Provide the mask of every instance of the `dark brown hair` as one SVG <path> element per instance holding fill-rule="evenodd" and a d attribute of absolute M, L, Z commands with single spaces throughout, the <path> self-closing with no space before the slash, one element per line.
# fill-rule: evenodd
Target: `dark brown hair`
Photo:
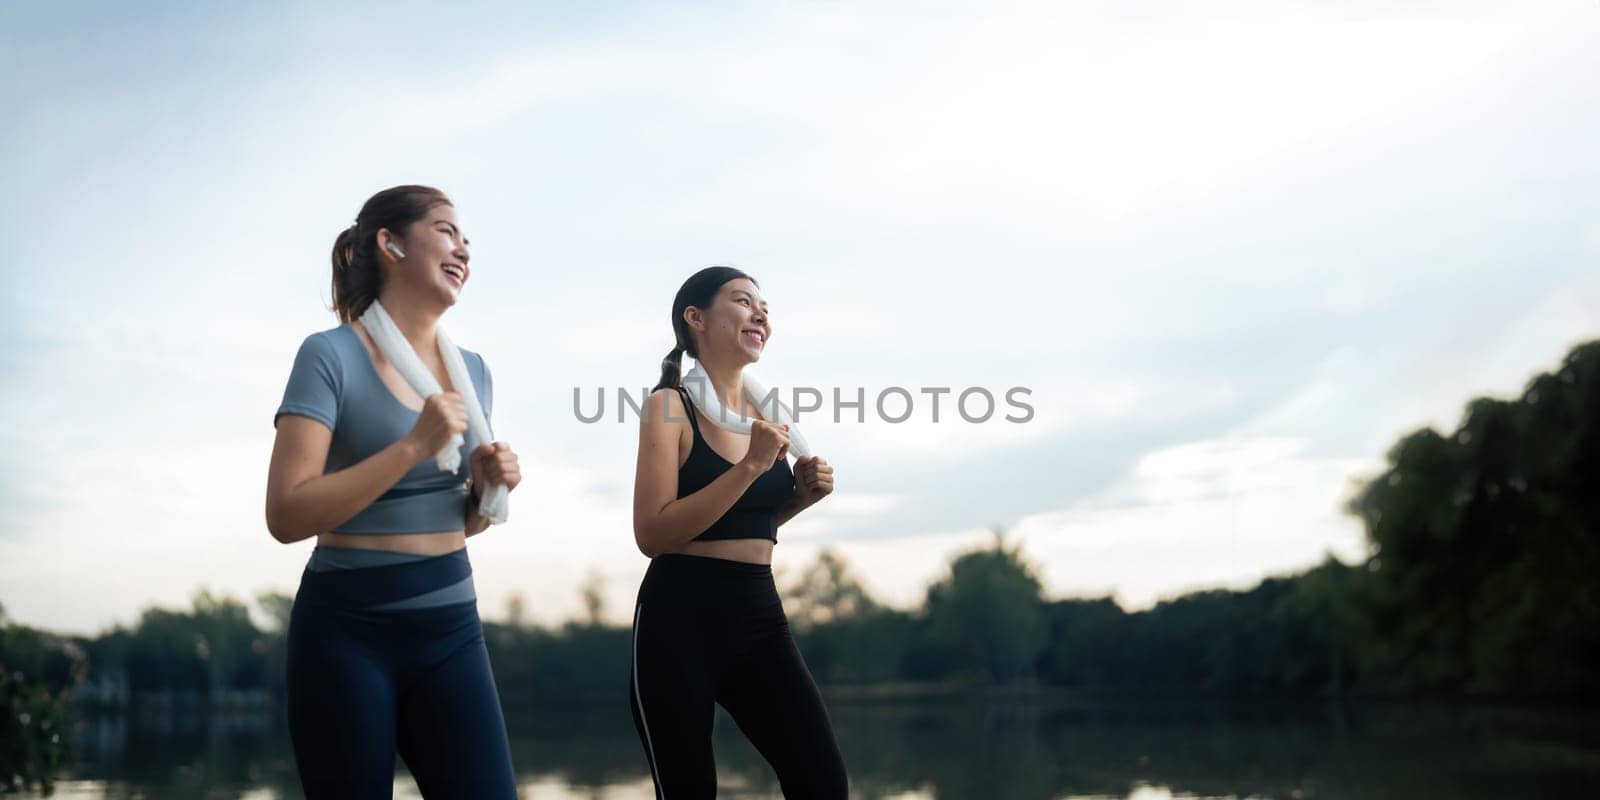
<path fill-rule="evenodd" d="M 402 235 L 409 225 L 425 217 L 428 211 L 439 204 L 452 205 L 447 196 L 437 189 L 418 185 L 402 185 L 379 191 L 365 202 L 352 225 L 337 236 L 332 252 L 332 305 L 341 322 L 348 323 L 360 317 L 378 296 L 383 284 L 383 274 L 375 254 L 377 231 L 387 228 L 393 235 Z"/>
<path fill-rule="evenodd" d="M 699 358 L 691 331 L 683 317 L 684 310 L 691 306 L 703 309 L 708 308 L 716 294 L 725 283 L 737 279 L 748 279 L 759 287 L 759 283 L 751 276 L 736 268 L 724 266 L 711 266 L 692 274 L 679 289 L 673 301 L 671 320 L 676 344 L 663 360 L 660 381 L 651 391 L 680 386 L 682 374 L 682 356 L 686 352 L 692 357 Z"/>

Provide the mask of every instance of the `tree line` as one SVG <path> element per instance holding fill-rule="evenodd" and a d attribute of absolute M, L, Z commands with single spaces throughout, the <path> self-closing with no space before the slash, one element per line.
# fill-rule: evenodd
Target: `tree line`
<path fill-rule="evenodd" d="M 1600 657 L 1600 477 L 1600 347 L 1600 340 L 1575 347 L 1556 370 L 1536 375 L 1515 400 L 1474 399 L 1454 432 L 1420 429 L 1401 438 L 1387 453 L 1386 467 L 1357 489 L 1346 508 L 1362 522 L 1371 554 L 1359 564 L 1327 560 L 1298 574 L 1269 578 L 1249 590 L 1201 590 L 1130 613 L 1108 598 L 1046 598 L 1037 570 L 1020 547 L 998 531 L 992 544 L 957 555 L 914 610 L 893 609 L 872 598 L 839 555 L 828 550 L 783 589 L 791 624 L 817 680 L 826 687 L 1011 686 L 1150 693 L 1411 693 L 1592 698 L 1592 667 Z M 173 704 L 274 703 L 283 693 L 284 636 L 292 598 L 277 593 L 244 600 L 200 591 L 188 610 L 145 609 L 136 623 L 86 638 L 58 636 L 12 623 L 0 608 L 0 742 L 0 779 L 13 780 L 57 762 L 67 697 L 85 706 L 121 706 L 151 698 Z M 584 588 L 588 617 L 553 629 L 522 624 L 513 607 L 510 622 L 484 624 L 499 685 L 507 704 L 616 700 L 625 691 L 630 631 L 603 622 L 596 589 Z"/>

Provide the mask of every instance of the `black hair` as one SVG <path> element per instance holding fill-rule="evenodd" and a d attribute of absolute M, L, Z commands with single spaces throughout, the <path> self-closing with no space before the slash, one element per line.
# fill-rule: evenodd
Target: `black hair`
<path fill-rule="evenodd" d="M 679 386 L 682 378 L 682 357 L 685 352 L 698 360 L 699 356 L 694 339 L 682 312 L 689 307 L 707 308 L 721 287 L 729 281 L 744 278 L 760 286 L 753 277 L 738 269 L 726 266 L 713 266 L 699 270 L 688 278 L 676 293 L 672 306 L 671 321 L 676 343 L 661 363 L 662 369 L 660 379 L 652 391 Z"/>

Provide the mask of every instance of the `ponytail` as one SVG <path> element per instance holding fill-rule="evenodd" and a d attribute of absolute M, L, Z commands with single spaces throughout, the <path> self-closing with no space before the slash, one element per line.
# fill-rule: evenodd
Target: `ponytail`
<path fill-rule="evenodd" d="M 656 386 L 652 388 L 652 392 L 665 388 L 676 388 L 681 384 L 682 370 L 682 358 L 685 351 L 682 346 L 674 346 L 660 364 L 662 369 L 660 378 Z"/>
<path fill-rule="evenodd" d="M 375 231 L 363 232 L 356 223 L 338 234 L 332 250 L 332 305 L 341 322 L 348 323 L 360 316 L 378 296 L 382 286 L 382 272 L 373 255 L 376 238 Z"/>

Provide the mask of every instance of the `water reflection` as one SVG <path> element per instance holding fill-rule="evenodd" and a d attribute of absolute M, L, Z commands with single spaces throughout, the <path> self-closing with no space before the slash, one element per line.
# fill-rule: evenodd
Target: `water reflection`
<path fill-rule="evenodd" d="M 554 779 L 532 780 L 519 785 L 520 797 L 554 800 L 654 800 L 655 794 L 648 778 L 630 783 L 602 787 L 576 788 Z M 103 781 L 68 781 L 58 786 L 53 800 L 103 800 L 108 798 L 155 797 L 144 793 L 131 794 Z M 1220 798 L 1184 793 L 1175 794 L 1169 787 L 1138 786 L 1126 796 L 1092 795 L 1067 795 L 1060 800 L 1224 800 Z M 413 783 L 401 776 L 397 778 L 394 788 L 394 800 L 422 800 Z M 274 789 L 259 788 L 245 791 L 235 796 L 240 800 L 277 800 L 285 796 Z M 913 791 L 882 796 L 882 800 L 935 800 L 936 795 L 928 791 Z M 719 797 L 769 797 L 764 794 L 751 795 L 719 789 Z M 1231 795 L 1226 800 L 1242 800 Z"/>
<path fill-rule="evenodd" d="M 863 798 L 1165 800 L 1169 798 L 1421 798 L 1584 797 L 1600 788 L 1600 730 L 1595 712 L 1560 709 L 1382 705 L 1352 707 L 1285 703 L 997 702 L 963 697 L 910 704 L 833 703 L 832 712 L 856 796 Z M 156 715 L 83 721 L 73 735 L 78 759 L 53 796 L 99 800 L 150 798 L 257 800 L 301 797 L 286 736 L 271 714 L 208 716 Z M 507 716 L 524 798 L 651 798 L 651 785 L 625 705 L 620 707 L 548 709 Z M 715 735 L 721 798 L 778 798 L 776 779 L 726 716 L 719 715 Z M 397 772 L 395 798 L 420 798 L 403 765 Z"/>

